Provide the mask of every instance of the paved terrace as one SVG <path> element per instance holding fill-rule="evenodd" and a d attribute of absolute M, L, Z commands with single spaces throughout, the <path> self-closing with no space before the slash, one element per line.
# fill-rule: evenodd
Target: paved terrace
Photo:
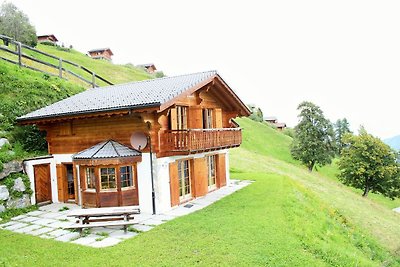
<path fill-rule="evenodd" d="M 51 239 L 63 242 L 67 242 L 99 248 L 104 247 L 113 246 L 126 239 L 131 238 L 143 232 L 148 231 L 157 226 L 175 218 L 186 215 L 201 209 L 242 188 L 253 182 L 245 180 L 246 181 L 231 180 L 231 184 L 218 190 L 212 192 L 203 197 L 195 199 L 181 206 L 179 206 L 163 214 L 159 214 L 155 215 L 142 213 L 135 216 L 133 221 L 137 223 L 132 225 L 127 233 L 124 233 L 123 229 L 119 227 L 102 227 L 85 230 L 85 235 L 81 237 L 78 232 L 62 229 L 75 223 L 76 218 L 66 217 L 70 210 L 82 208 L 74 204 L 62 203 L 55 203 L 41 207 L 37 210 L 15 217 L 9 222 L 4 224 L 0 224 L 0 229 L 10 230 L 14 232 L 38 236 L 42 238 Z"/>

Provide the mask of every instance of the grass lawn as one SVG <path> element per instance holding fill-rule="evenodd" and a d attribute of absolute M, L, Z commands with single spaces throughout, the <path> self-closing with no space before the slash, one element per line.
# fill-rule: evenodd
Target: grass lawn
<path fill-rule="evenodd" d="M 325 177 L 322 172 L 310 174 L 307 170 L 291 159 L 288 153 L 289 138 L 278 133 L 265 125 L 257 124 L 246 119 L 237 120 L 244 128 L 244 143 L 242 147 L 231 151 L 231 171 L 232 178 L 256 180 L 253 184 L 237 192 L 198 212 L 173 220 L 110 248 L 97 249 L 59 242 L 2 230 L 0 234 L 0 265 L 13 266 L 119 266 L 127 265 L 152 266 L 289 266 L 400 266 L 400 259 L 396 251 L 400 246 L 400 231 L 399 226 L 400 216 L 395 214 L 386 206 L 369 199 L 364 199 L 350 189 L 339 184 L 334 179 Z"/>

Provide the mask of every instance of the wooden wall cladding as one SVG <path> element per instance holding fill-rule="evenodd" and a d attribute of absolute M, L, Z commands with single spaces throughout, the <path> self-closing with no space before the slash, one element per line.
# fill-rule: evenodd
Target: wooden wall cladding
<path fill-rule="evenodd" d="M 130 138 L 132 133 L 139 131 L 147 133 L 148 129 L 146 124 L 143 120 L 136 116 L 130 116 L 122 116 L 98 118 L 91 118 L 75 120 L 69 122 L 54 124 L 52 124 L 46 127 L 47 133 L 47 139 L 49 143 L 49 154 L 63 154 L 76 153 L 104 141 L 111 139 L 126 145 L 130 146 Z M 69 135 L 65 129 L 71 123 L 72 128 Z"/>

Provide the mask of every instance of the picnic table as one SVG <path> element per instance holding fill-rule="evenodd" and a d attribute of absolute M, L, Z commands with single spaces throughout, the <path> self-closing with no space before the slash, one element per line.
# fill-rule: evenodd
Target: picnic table
<path fill-rule="evenodd" d="M 69 217 L 73 217 L 77 218 L 76 224 L 64 228 L 67 229 L 78 229 L 81 235 L 84 228 L 102 227 L 111 226 L 123 226 L 126 233 L 127 229 L 127 226 L 135 224 L 132 220 L 134 219 L 134 214 L 139 214 L 140 210 L 138 206 L 127 206 L 123 207 L 115 207 L 99 208 L 81 209 L 73 210 L 66 215 Z"/>

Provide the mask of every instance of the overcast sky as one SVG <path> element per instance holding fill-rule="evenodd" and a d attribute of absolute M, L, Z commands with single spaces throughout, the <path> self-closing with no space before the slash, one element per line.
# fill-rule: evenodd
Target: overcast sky
<path fill-rule="evenodd" d="M 300 102 L 307 100 L 319 105 L 331 121 L 346 117 L 355 131 L 363 124 L 370 133 L 385 138 L 400 134 L 398 105 L 400 100 L 400 1 L 321 1 L 283 1 L 211 1 L 207 0 L 197 1 L 154 0 L 148 1 L 98 1 L 11 0 L 15 5 L 28 15 L 38 34 L 55 34 L 58 39 L 84 53 L 93 48 L 110 47 L 114 54 L 113 61 L 118 64 L 127 63 L 139 64 L 152 62 L 168 76 L 216 69 L 245 103 L 252 103 L 261 108 L 265 116 L 276 116 L 280 121 L 294 127 L 298 121 L 296 108 Z"/>

